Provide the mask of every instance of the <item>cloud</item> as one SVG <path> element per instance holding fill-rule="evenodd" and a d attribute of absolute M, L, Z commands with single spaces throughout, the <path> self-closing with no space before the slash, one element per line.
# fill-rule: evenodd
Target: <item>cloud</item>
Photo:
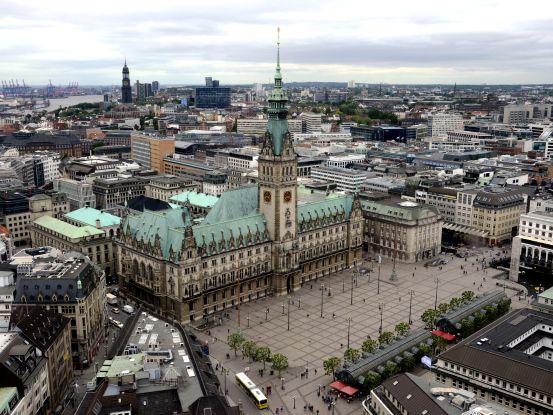
<path fill-rule="evenodd" d="M 205 75 L 219 77 L 222 83 L 269 82 L 273 72 L 275 54 L 276 26 L 281 26 L 283 71 L 287 81 L 305 81 L 309 80 L 408 83 L 426 82 L 469 83 L 551 83 L 549 75 L 553 62 L 553 34 L 550 29 L 553 22 L 553 8 L 538 4 L 531 9 L 518 7 L 514 1 L 469 0 L 455 3 L 431 0 L 422 3 L 400 0 L 392 4 L 346 0 L 339 2 L 306 0 L 302 1 L 282 0 L 275 4 L 250 0 L 237 2 L 209 0 L 195 3 L 172 0 L 155 3 L 98 0 L 90 4 L 65 0 L 20 2 L 0 0 L 3 13 L 0 19 L 0 79 L 25 78 L 26 82 L 41 85 L 48 82 L 63 83 L 77 81 L 81 84 L 119 84 L 123 59 L 127 56 L 133 80 L 158 80 L 164 83 L 202 83 Z"/>

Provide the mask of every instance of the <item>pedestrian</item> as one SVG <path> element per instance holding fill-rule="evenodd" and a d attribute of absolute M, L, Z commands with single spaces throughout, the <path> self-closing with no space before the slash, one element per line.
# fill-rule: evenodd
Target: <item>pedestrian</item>
<path fill-rule="evenodd" d="M 341 342 L 340 344 L 340 348 L 343 348 L 343 344 Z"/>
<path fill-rule="evenodd" d="M 315 367 L 314 371 L 316 375 L 317 373 L 317 369 Z"/>
<path fill-rule="evenodd" d="M 335 317 L 335 313 L 333 313 L 332 316 L 333 320 Z"/>
<path fill-rule="evenodd" d="M 414 271 L 412 275 L 414 278 L 415 274 Z"/>
<path fill-rule="evenodd" d="M 276 414 L 278 415 L 279 413 L 279 408 L 276 408 Z"/>
<path fill-rule="evenodd" d="M 316 415 L 319 415 L 319 409 L 316 410 Z"/>

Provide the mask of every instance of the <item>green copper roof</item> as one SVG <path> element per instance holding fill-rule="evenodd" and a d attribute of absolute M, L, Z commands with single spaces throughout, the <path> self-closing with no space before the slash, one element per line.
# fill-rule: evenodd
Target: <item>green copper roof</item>
<path fill-rule="evenodd" d="M 552 287 L 537 295 L 540 297 L 549 299 L 553 299 L 553 287 Z"/>
<path fill-rule="evenodd" d="M 283 144 L 285 134 L 289 131 L 288 127 L 287 116 L 288 115 L 287 104 L 288 99 L 286 94 L 282 88 L 282 76 L 280 70 L 280 40 L 277 41 L 277 63 L 274 81 L 274 88 L 269 97 L 268 102 L 268 118 L 267 131 L 270 135 L 274 155 L 281 155 Z"/>
<path fill-rule="evenodd" d="M 99 370 L 97 375 L 100 377 L 115 378 L 119 376 L 123 373 L 132 374 L 136 374 L 144 369 L 144 362 L 146 357 L 146 353 L 139 353 L 135 354 L 122 356 L 114 356 L 113 359 L 105 361 L 101 368 Z"/>
<path fill-rule="evenodd" d="M 33 222 L 52 231 L 63 235 L 71 239 L 75 239 L 98 235 L 104 234 L 104 231 L 95 227 L 89 225 L 81 226 L 76 226 L 71 224 L 49 216 L 42 216 Z"/>
<path fill-rule="evenodd" d="M 171 197 L 169 201 L 182 204 L 188 202 L 192 205 L 201 207 L 208 208 L 212 207 L 219 199 L 218 197 L 202 193 L 191 191 L 185 191 L 187 192 L 180 193 Z"/>
<path fill-rule="evenodd" d="M 130 230 L 131 235 L 134 239 L 143 243 L 154 246 L 158 237 L 162 255 L 164 259 L 173 260 L 176 258 L 176 254 L 181 250 L 184 237 L 185 228 L 191 224 L 189 215 L 187 210 L 179 209 L 166 209 L 168 210 L 154 211 L 147 210 L 136 215 L 130 215 L 126 217 L 123 227 L 124 231 Z M 170 257 L 171 250 L 174 256 Z"/>
<path fill-rule="evenodd" d="M 344 219 L 348 220 L 352 209 L 353 201 L 353 195 L 340 193 L 334 193 L 327 196 L 323 196 L 320 200 L 310 201 L 303 203 L 299 202 L 297 212 L 297 222 L 301 230 L 302 224 L 307 223 L 313 220 L 322 219 L 344 215 Z"/>
<path fill-rule="evenodd" d="M 205 218 L 203 224 L 215 224 L 247 216 L 257 212 L 258 204 L 258 197 L 259 193 L 258 186 L 255 184 L 234 189 L 230 189 L 223 192 L 217 202 L 210 211 Z"/>
<path fill-rule="evenodd" d="M 96 227 L 96 221 L 99 219 L 101 227 L 105 227 L 116 226 L 120 224 L 121 218 L 112 214 L 88 207 L 84 207 L 68 213 L 63 216 L 67 218 L 84 224 L 89 225 Z"/>
<path fill-rule="evenodd" d="M 233 244 L 236 246 L 254 244 L 268 240 L 269 236 L 266 230 L 265 218 L 263 214 L 259 213 L 249 215 L 219 223 L 209 224 L 203 223 L 193 227 L 193 231 L 197 246 L 205 246 L 207 256 L 223 251 L 231 249 Z"/>
<path fill-rule="evenodd" d="M 5 413 L 11 413 L 10 406 L 9 408 L 9 403 L 13 398 L 14 396 L 18 396 L 17 388 L 15 387 L 4 387 L 0 388 L 0 413 L 4 413 L 4 411 L 8 411 Z"/>
<path fill-rule="evenodd" d="M 419 205 L 419 204 L 407 201 L 400 202 L 378 201 L 369 201 L 363 200 L 361 203 L 361 207 L 364 212 L 375 213 L 383 216 L 387 216 L 395 220 L 416 220 L 440 215 L 436 207 L 427 205 Z"/>

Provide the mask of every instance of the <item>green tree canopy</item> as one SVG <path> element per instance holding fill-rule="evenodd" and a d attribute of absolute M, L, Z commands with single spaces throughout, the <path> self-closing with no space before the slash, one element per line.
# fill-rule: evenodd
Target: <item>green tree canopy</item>
<path fill-rule="evenodd" d="M 236 357 L 237 355 L 237 350 L 241 348 L 242 344 L 245 340 L 244 336 L 240 333 L 238 332 L 236 333 L 232 333 L 227 337 L 227 341 L 229 346 L 232 351 L 233 349 Z"/>
<path fill-rule="evenodd" d="M 376 340 L 372 339 L 365 339 L 367 340 L 363 341 L 361 348 L 362 351 L 368 353 L 373 353 L 376 349 L 378 347 L 378 343 Z"/>
<path fill-rule="evenodd" d="M 360 355 L 360 350 L 356 349 L 350 347 L 345 350 L 344 355 L 344 359 L 349 362 L 354 363 L 359 359 Z"/>
<path fill-rule="evenodd" d="M 244 357 L 247 357 L 249 362 L 251 362 L 251 358 L 255 356 L 257 348 L 257 346 L 255 342 L 250 340 L 247 340 L 242 343 L 242 353 Z"/>
<path fill-rule="evenodd" d="M 403 336 L 407 335 L 410 330 L 410 325 L 404 322 L 400 322 L 396 324 L 395 329 L 395 333 L 399 336 Z"/>
<path fill-rule="evenodd" d="M 388 378 L 396 374 L 400 371 L 400 369 L 397 364 L 396 364 L 392 362 L 385 363 L 383 375 L 385 378 Z"/>
<path fill-rule="evenodd" d="M 392 332 L 386 331 L 382 331 L 384 332 L 380 333 L 378 340 L 380 344 L 385 345 L 386 345 L 392 342 L 394 338 L 394 334 Z"/>
<path fill-rule="evenodd" d="M 329 375 L 332 374 L 333 378 L 334 381 L 335 377 L 335 372 L 338 367 L 340 367 L 341 363 L 341 359 L 333 356 L 323 361 L 323 369 L 325 370 L 325 374 Z"/>
<path fill-rule="evenodd" d="M 425 323 L 426 328 L 429 329 L 433 327 L 434 325 L 434 321 L 436 318 L 438 314 L 437 310 L 431 309 L 426 309 L 421 316 L 421 320 Z"/>
<path fill-rule="evenodd" d="M 369 371 L 365 376 L 364 378 L 363 385 L 364 388 L 367 393 L 371 390 L 378 386 L 381 383 L 382 379 L 381 375 L 378 373 L 373 371 Z"/>
<path fill-rule="evenodd" d="M 475 296 L 475 294 L 473 291 L 467 290 L 468 291 L 464 291 L 461 295 L 461 299 L 462 297 L 463 301 L 469 302 L 473 300 Z"/>
<path fill-rule="evenodd" d="M 256 353 L 255 355 L 257 360 L 263 362 L 263 367 L 265 370 L 265 363 L 270 360 L 271 356 L 271 352 L 270 348 L 265 346 L 261 346 L 256 349 Z"/>
<path fill-rule="evenodd" d="M 272 365 L 272 369 L 278 371 L 278 375 L 280 378 L 281 374 L 281 371 L 286 369 L 288 366 L 288 358 L 285 356 L 281 354 L 274 354 L 271 359 Z"/>
<path fill-rule="evenodd" d="M 448 303 L 442 303 L 437 306 L 438 315 L 445 315 L 449 311 L 449 307 L 450 308 Z"/>

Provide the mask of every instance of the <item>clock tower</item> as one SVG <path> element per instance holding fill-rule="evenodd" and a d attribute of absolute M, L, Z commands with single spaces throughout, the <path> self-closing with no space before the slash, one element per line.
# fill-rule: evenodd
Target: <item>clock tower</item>
<path fill-rule="evenodd" d="M 124 67 L 123 66 L 122 75 L 123 75 L 121 93 L 122 91 L 122 97 L 121 102 L 124 104 L 128 104 L 132 103 L 132 91 L 130 82 L 129 69 L 126 62 L 126 58 L 125 60 Z"/>
<path fill-rule="evenodd" d="M 273 250 L 272 254 L 274 275 L 273 288 L 277 294 L 290 292 L 299 287 L 298 246 L 296 227 L 297 201 L 297 159 L 287 121 L 288 112 L 287 107 L 288 99 L 282 88 L 282 76 L 280 70 L 280 40 L 277 44 L 277 63 L 273 89 L 268 100 L 268 124 L 258 162 L 259 176 L 259 209 L 265 216 L 267 223 L 267 228 L 273 242 Z"/>

